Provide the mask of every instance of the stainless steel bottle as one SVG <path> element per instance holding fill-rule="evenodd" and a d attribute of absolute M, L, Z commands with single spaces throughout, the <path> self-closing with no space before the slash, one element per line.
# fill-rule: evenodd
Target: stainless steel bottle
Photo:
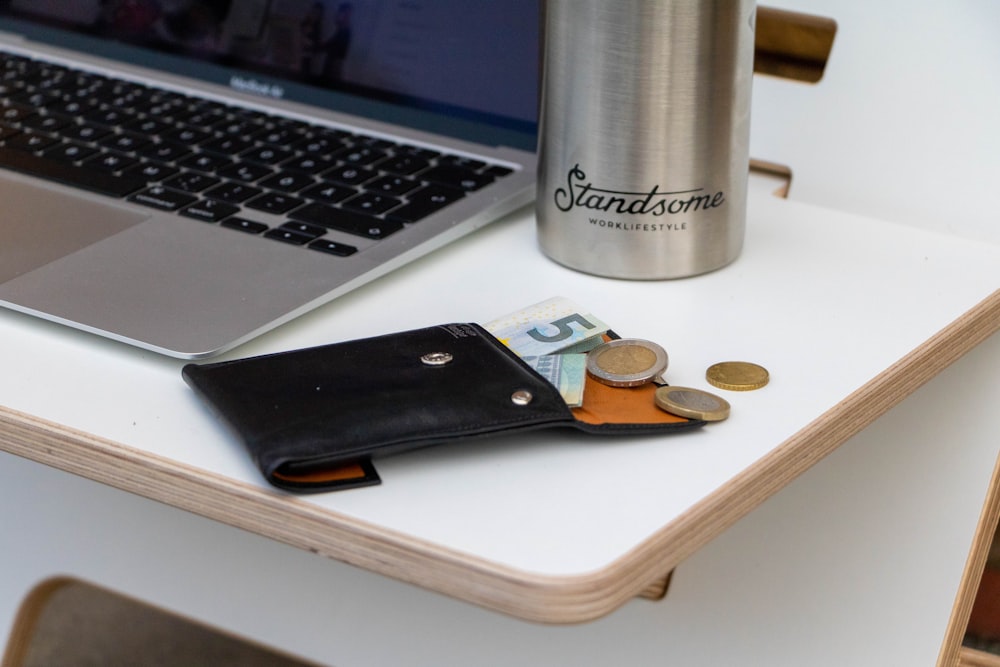
<path fill-rule="evenodd" d="M 744 235 L 749 157 L 749 121 L 754 39 L 755 2 L 748 0 L 547 0 L 537 202 L 538 233 L 542 250 L 555 261 L 581 271 L 618 278 L 649 279 L 685 277 L 717 269 L 735 260 L 741 249 Z"/>

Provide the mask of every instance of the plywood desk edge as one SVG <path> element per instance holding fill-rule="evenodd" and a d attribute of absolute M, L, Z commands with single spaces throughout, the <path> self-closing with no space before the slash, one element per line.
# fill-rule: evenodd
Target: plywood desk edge
<path fill-rule="evenodd" d="M 572 576 L 553 576 L 524 572 L 319 508 L 297 497 L 281 495 L 0 406 L 0 448 L 5 451 L 341 561 L 526 620 L 547 623 L 579 623 L 604 616 L 641 593 L 685 559 L 991 335 L 1000 330 L 1000 294 L 998 290 L 686 512 L 604 569 Z"/>

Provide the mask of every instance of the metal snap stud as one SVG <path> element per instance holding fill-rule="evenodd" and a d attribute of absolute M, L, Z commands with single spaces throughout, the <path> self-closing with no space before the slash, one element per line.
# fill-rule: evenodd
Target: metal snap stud
<path fill-rule="evenodd" d="M 531 403 L 533 399 L 533 396 L 531 392 L 527 390 L 516 390 L 511 396 L 512 403 L 519 406 L 525 406 Z"/>
<path fill-rule="evenodd" d="M 453 361 L 453 354 L 446 352 L 434 352 L 426 354 L 421 357 L 421 362 L 426 365 L 431 366 L 443 366 Z"/>

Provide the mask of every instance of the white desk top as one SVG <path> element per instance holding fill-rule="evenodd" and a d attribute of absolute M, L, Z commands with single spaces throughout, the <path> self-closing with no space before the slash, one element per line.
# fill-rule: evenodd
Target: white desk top
<path fill-rule="evenodd" d="M 722 392 L 734 407 L 731 419 L 685 435 L 617 439 L 549 432 L 436 448 L 378 461 L 382 486 L 314 496 L 291 496 L 267 486 L 238 443 L 222 430 L 180 378 L 181 363 L 15 314 L 1 313 L 0 394 L 1 448 L 373 570 L 528 619 L 575 622 L 607 613 L 635 595 L 961 354 L 1000 327 L 1000 248 L 754 194 L 751 198 L 746 248 L 740 260 L 719 272 L 676 282 L 623 282 L 577 274 L 544 259 L 536 248 L 531 211 L 521 212 L 229 354 L 234 357 L 291 349 L 453 321 L 483 321 L 556 294 L 574 298 L 621 333 L 659 341 L 670 353 L 669 383 L 705 387 L 704 370 L 716 361 L 744 358 L 770 369 L 772 383 L 758 392 Z"/>

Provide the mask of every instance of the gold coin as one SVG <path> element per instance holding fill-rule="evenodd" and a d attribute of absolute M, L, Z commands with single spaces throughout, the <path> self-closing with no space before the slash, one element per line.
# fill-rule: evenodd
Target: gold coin
<path fill-rule="evenodd" d="M 761 388 L 769 383 L 769 372 L 762 366 L 748 362 L 731 361 L 717 363 L 708 368 L 706 372 L 706 378 L 709 383 L 718 388 L 734 391 L 748 391 Z"/>
<path fill-rule="evenodd" d="M 611 386 L 624 387 L 638 386 L 647 383 L 664 371 L 668 364 L 667 352 L 660 346 L 650 341 L 638 339 L 618 339 L 602 344 L 587 353 L 587 373 L 598 381 Z"/>
<path fill-rule="evenodd" d="M 656 406 L 665 411 L 678 416 L 707 421 L 721 421 L 727 419 L 730 413 L 730 404 L 720 397 L 705 391 L 685 387 L 666 386 L 658 388 L 653 396 Z"/>
<path fill-rule="evenodd" d="M 648 348 L 636 345 L 626 345 L 617 347 L 609 347 L 596 356 L 596 365 L 609 373 L 624 374 L 640 373 L 654 366 L 656 362 L 656 353 Z"/>

